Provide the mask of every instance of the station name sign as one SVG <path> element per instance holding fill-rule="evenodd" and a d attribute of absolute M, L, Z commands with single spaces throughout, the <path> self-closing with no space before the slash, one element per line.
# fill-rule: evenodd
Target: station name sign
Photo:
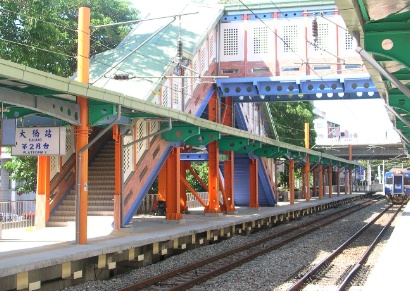
<path fill-rule="evenodd" d="M 30 128 L 17 128 L 15 137 L 16 145 L 12 147 L 12 155 L 17 156 L 41 156 L 62 155 L 66 154 L 66 127 L 32 127 Z"/>

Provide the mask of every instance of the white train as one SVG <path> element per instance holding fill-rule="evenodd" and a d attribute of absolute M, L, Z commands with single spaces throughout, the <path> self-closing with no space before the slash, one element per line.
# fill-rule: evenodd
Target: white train
<path fill-rule="evenodd" d="M 407 203 L 409 199 L 410 195 L 410 171 L 406 169 L 394 168 L 385 173 L 385 188 L 384 190 L 386 199 L 391 203 L 396 204 L 400 204 Z"/>

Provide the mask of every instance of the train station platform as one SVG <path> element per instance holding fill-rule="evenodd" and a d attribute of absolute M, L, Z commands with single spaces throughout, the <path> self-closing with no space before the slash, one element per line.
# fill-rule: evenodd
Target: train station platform
<path fill-rule="evenodd" d="M 84 245 L 75 244 L 75 225 L 64 227 L 49 227 L 38 230 L 32 228 L 9 230 L 3 230 L 0 242 L 0 282 L 1 290 L 20 290 L 24 289 L 33 290 L 42 288 L 44 284 L 51 286 L 48 290 L 58 289 L 83 282 L 94 278 L 96 270 L 99 269 L 101 279 L 108 278 L 112 275 L 111 271 L 126 263 L 135 267 L 141 266 L 156 262 L 166 257 L 194 246 L 214 242 L 222 238 L 245 232 L 251 232 L 255 229 L 324 210 L 331 207 L 369 196 L 369 193 L 356 193 L 349 195 L 343 194 L 329 198 L 326 194 L 321 201 L 316 197 L 312 197 L 311 201 L 307 203 L 304 199 L 296 200 L 294 205 L 289 205 L 289 202 L 279 202 L 277 207 L 263 207 L 258 209 L 245 207 L 236 207 L 237 213 L 232 214 L 204 215 L 203 208 L 191 209 L 189 214 L 183 214 L 182 221 L 166 221 L 163 216 L 143 215 L 135 216 L 128 227 L 113 231 L 111 217 L 88 217 L 88 243 Z"/>
<path fill-rule="evenodd" d="M 410 240 L 410 234 L 409 230 L 410 220 L 410 204 L 407 204 L 401 215 L 396 218 L 397 222 L 393 232 L 381 254 L 377 263 L 370 274 L 365 285 L 360 291 L 390 290 L 401 291 L 410 290 L 409 275 L 409 269 L 407 263 L 410 262 L 410 253 L 408 247 Z"/>

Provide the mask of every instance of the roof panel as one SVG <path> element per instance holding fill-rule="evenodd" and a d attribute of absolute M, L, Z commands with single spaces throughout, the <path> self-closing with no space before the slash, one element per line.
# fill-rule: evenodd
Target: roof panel
<path fill-rule="evenodd" d="M 90 73 L 90 83 L 96 86 L 118 91 L 124 94 L 145 100 L 152 95 L 152 91 L 156 91 L 165 80 L 157 77 L 171 74 L 174 66 L 172 62 L 177 55 L 177 40 L 180 33 L 183 44 L 184 57 L 191 58 L 195 54 L 198 47 L 206 37 L 209 31 L 223 14 L 223 6 L 211 7 L 192 3 L 181 5 L 173 3 L 165 16 L 162 12 L 151 13 L 147 18 L 156 18 L 180 14 L 195 13 L 181 16 L 180 23 L 178 17 L 171 17 L 141 22 L 135 26 L 131 33 L 122 41 L 118 47 L 95 56 L 92 61 Z M 127 74 L 131 80 L 114 80 L 115 74 Z"/>

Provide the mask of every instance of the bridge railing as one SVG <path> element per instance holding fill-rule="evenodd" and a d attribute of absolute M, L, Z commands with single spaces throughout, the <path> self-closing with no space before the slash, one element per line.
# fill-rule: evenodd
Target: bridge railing
<path fill-rule="evenodd" d="M 2 229 L 8 229 L 23 228 L 27 227 L 34 226 L 35 218 L 35 211 L 36 209 L 35 200 L 23 200 L 19 201 L 0 202 L 0 222 L 2 225 Z"/>

